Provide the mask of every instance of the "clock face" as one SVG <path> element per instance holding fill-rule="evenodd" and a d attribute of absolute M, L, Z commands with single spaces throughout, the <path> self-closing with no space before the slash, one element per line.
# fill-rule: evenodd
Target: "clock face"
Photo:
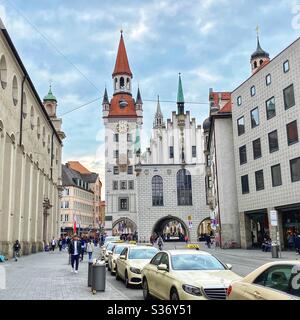
<path fill-rule="evenodd" d="M 118 132 L 121 133 L 127 133 L 128 129 L 128 125 L 126 121 L 119 121 L 118 128 Z"/>

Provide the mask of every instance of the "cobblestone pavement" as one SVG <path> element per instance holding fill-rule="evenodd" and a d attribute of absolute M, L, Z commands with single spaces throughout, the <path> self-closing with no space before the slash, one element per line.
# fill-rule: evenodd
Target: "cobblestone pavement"
<path fill-rule="evenodd" d="M 92 295 L 90 289 L 87 285 L 88 264 L 86 254 L 84 260 L 80 265 L 78 274 L 71 273 L 71 268 L 68 264 L 68 254 L 65 252 L 60 252 L 56 250 L 54 253 L 44 252 L 21 257 L 18 262 L 11 260 L 7 262 L 0 264 L 0 268 L 4 268 L 6 276 L 6 289 L 0 291 L 0 301 L 5 299 L 12 300 L 74 300 L 138 300 L 142 299 L 142 290 L 139 288 L 126 289 L 122 281 L 116 281 L 114 276 L 107 272 L 106 277 L 106 291 Z M 229 263 L 233 265 L 233 271 L 242 276 L 244 276 L 265 263 L 279 259 L 271 259 L 271 253 L 267 253 L 257 250 L 222 250 L 208 249 L 204 244 L 200 244 L 201 250 L 207 250 L 225 263 Z M 283 252 L 281 260 L 300 259 L 300 256 L 293 252 Z M 164 249 L 182 248 L 186 245 L 182 243 L 166 243 Z"/>
<path fill-rule="evenodd" d="M 135 300 L 142 299 L 142 291 L 139 289 L 126 289 L 123 283 L 118 281 L 107 272 L 106 277 L 106 288 L 105 292 L 98 292 L 92 296 L 91 289 L 87 286 L 88 268 L 88 262 L 86 254 L 84 257 L 84 261 L 79 264 L 79 274 L 71 273 L 71 267 L 68 263 L 68 254 L 65 252 L 60 252 L 57 250 L 54 252 L 43 252 L 21 257 L 17 262 L 11 260 L 7 262 L 0 264 L 0 267 L 5 268 L 6 280 L 6 290 L 0 290 L 0 300 L 24 300 L 82 300 L 126 300 L 131 299 Z"/>

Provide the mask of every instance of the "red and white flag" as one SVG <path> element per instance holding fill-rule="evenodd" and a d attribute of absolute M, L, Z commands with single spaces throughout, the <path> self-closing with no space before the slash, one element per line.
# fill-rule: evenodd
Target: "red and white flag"
<path fill-rule="evenodd" d="M 76 215 L 73 216 L 74 224 L 73 228 L 74 230 L 74 235 L 76 232 L 77 224 L 77 220 Z"/>

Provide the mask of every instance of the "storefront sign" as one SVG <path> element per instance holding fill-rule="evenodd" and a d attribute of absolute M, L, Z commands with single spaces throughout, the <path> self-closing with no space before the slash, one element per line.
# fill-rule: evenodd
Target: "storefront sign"
<path fill-rule="evenodd" d="M 277 227 L 278 225 L 278 214 L 276 210 L 272 210 L 271 212 L 270 210 L 270 218 L 271 226 Z"/>

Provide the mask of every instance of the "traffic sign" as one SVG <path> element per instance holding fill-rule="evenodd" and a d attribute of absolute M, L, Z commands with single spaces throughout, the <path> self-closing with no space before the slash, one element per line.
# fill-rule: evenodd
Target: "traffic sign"
<path fill-rule="evenodd" d="M 271 226 L 277 227 L 278 225 L 278 214 L 276 210 L 271 210 L 270 213 L 270 218 Z"/>

